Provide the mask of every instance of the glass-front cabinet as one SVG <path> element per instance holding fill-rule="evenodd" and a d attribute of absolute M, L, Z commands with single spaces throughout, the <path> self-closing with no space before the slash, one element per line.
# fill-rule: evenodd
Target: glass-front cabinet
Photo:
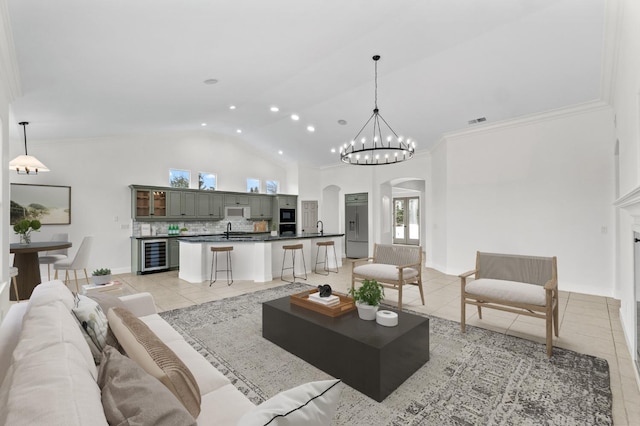
<path fill-rule="evenodd" d="M 167 209 L 167 195 L 166 191 L 149 189 L 139 189 L 135 188 L 133 192 L 133 200 L 132 204 L 134 209 L 133 215 L 136 219 L 141 218 L 151 219 L 156 218 L 162 218 L 166 217 Z"/>

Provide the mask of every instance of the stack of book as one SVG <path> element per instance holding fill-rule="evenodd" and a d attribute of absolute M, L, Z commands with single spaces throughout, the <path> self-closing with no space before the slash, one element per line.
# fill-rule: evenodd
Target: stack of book
<path fill-rule="evenodd" d="M 340 303 L 340 299 L 339 297 L 335 295 L 331 295 L 327 297 L 320 297 L 319 293 L 312 293 L 310 294 L 309 295 L 309 300 L 323 305 L 326 306 L 334 306 L 339 304 Z"/>

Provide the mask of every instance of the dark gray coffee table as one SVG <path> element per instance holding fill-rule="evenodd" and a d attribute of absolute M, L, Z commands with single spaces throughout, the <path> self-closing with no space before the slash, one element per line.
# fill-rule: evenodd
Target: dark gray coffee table
<path fill-rule="evenodd" d="M 399 324 L 395 327 L 384 327 L 373 321 L 360 320 L 356 310 L 340 317 L 332 318 L 291 304 L 289 296 L 263 303 L 263 337 L 329 374 L 342 380 L 347 384 L 377 401 L 381 402 L 419 368 L 429 360 L 429 318 L 392 310 L 399 314 Z"/>

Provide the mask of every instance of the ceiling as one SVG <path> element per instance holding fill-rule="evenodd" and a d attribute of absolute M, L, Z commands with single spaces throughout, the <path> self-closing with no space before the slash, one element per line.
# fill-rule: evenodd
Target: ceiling
<path fill-rule="evenodd" d="M 338 155 L 329 151 L 352 139 L 371 114 L 374 102 L 374 54 L 382 55 L 378 65 L 378 105 L 383 116 L 398 134 L 417 140 L 417 151 L 432 149 L 443 133 L 467 128 L 469 120 L 485 116 L 488 123 L 599 99 L 601 92 L 605 0 L 214 0 L 120 0 L 98 1 L 74 0 L 7 0 L 21 78 L 22 96 L 12 104 L 16 125 L 15 134 L 21 134 L 17 121 L 30 121 L 28 140 L 48 140 L 148 134 L 194 130 L 226 134 L 243 139 L 252 148 L 275 158 L 320 167 L 339 163 Z M 204 84 L 206 79 L 218 79 L 217 84 Z M 312 134 L 305 129 L 309 124 L 316 128 Z M 297 122 L 289 117 L 294 113 L 301 117 Z"/>

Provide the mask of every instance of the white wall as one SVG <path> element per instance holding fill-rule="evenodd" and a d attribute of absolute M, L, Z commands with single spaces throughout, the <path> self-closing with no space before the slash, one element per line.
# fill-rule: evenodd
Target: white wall
<path fill-rule="evenodd" d="M 474 268 L 476 250 L 558 257 L 559 285 L 561 290 L 609 296 L 614 296 L 613 265 L 614 227 L 612 201 L 614 197 L 613 166 L 614 140 L 612 115 L 609 106 L 593 105 L 550 113 L 476 131 L 447 136 L 446 247 L 436 246 L 433 251 L 446 250 L 446 273 L 457 274 Z"/>
<path fill-rule="evenodd" d="M 1 226 L 0 245 L 3 254 L 0 258 L 0 322 L 9 308 L 9 237 L 9 175 L 8 164 L 14 157 L 10 156 L 9 149 L 9 137 L 11 129 L 18 127 L 11 112 L 10 103 L 21 94 L 20 78 L 13 43 L 6 0 L 0 0 L 0 147 L 0 186 L 1 190 L 0 205 L 0 222 Z"/>
<path fill-rule="evenodd" d="M 432 236 L 428 248 L 428 253 L 432 253 L 430 258 L 431 262 L 430 266 L 441 271 L 446 271 L 447 267 L 447 225 L 447 145 L 445 141 L 441 141 L 432 152 L 432 172 L 431 179 L 427 184 L 430 189 L 427 193 L 430 194 L 431 202 L 428 203 L 428 211 L 432 219 L 429 223 L 429 230 Z"/>
<path fill-rule="evenodd" d="M 620 195 L 623 196 L 640 187 L 640 179 L 638 172 L 640 164 L 640 2 L 633 0 L 621 0 L 617 2 L 608 2 L 609 19 L 606 37 L 610 45 L 611 64 L 607 64 L 612 71 L 610 100 L 616 119 L 615 135 L 619 142 L 619 171 Z M 616 297 L 622 301 L 620 313 L 622 324 L 630 351 L 635 359 L 636 335 L 636 308 L 635 301 L 638 296 L 634 284 L 633 229 L 639 229 L 640 225 L 634 224 L 629 212 L 620 210 L 618 216 L 617 254 Z"/>
<path fill-rule="evenodd" d="M 284 167 L 253 153 L 240 139 L 200 131 L 202 132 L 59 141 L 29 142 L 30 151 L 50 168 L 52 172 L 28 177 L 11 174 L 11 183 L 22 183 L 67 185 L 72 187 L 72 225 L 52 225 L 43 227 L 41 232 L 34 234 L 34 240 L 48 240 L 55 232 L 68 232 L 73 245 L 70 252 L 72 256 L 85 235 L 95 235 L 90 268 L 109 267 L 116 273 L 130 271 L 131 199 L 129 184 L 169 186 L 169 168 L 191 170 L 191 187 L 197 187 L 197 172 L 212 172 L 217 174 L 219 190 L 246 192 L 246 177 L 260 178 L 263 185 L 267 179 L 280 181 L 281 186 L 287 188 L 287 172 Z M 20 141 L 12 141 L 11 156 L 17 155 L 20 148 Z M 12 241 L 17 241 L 17 236 L 11 234 Z"/>

